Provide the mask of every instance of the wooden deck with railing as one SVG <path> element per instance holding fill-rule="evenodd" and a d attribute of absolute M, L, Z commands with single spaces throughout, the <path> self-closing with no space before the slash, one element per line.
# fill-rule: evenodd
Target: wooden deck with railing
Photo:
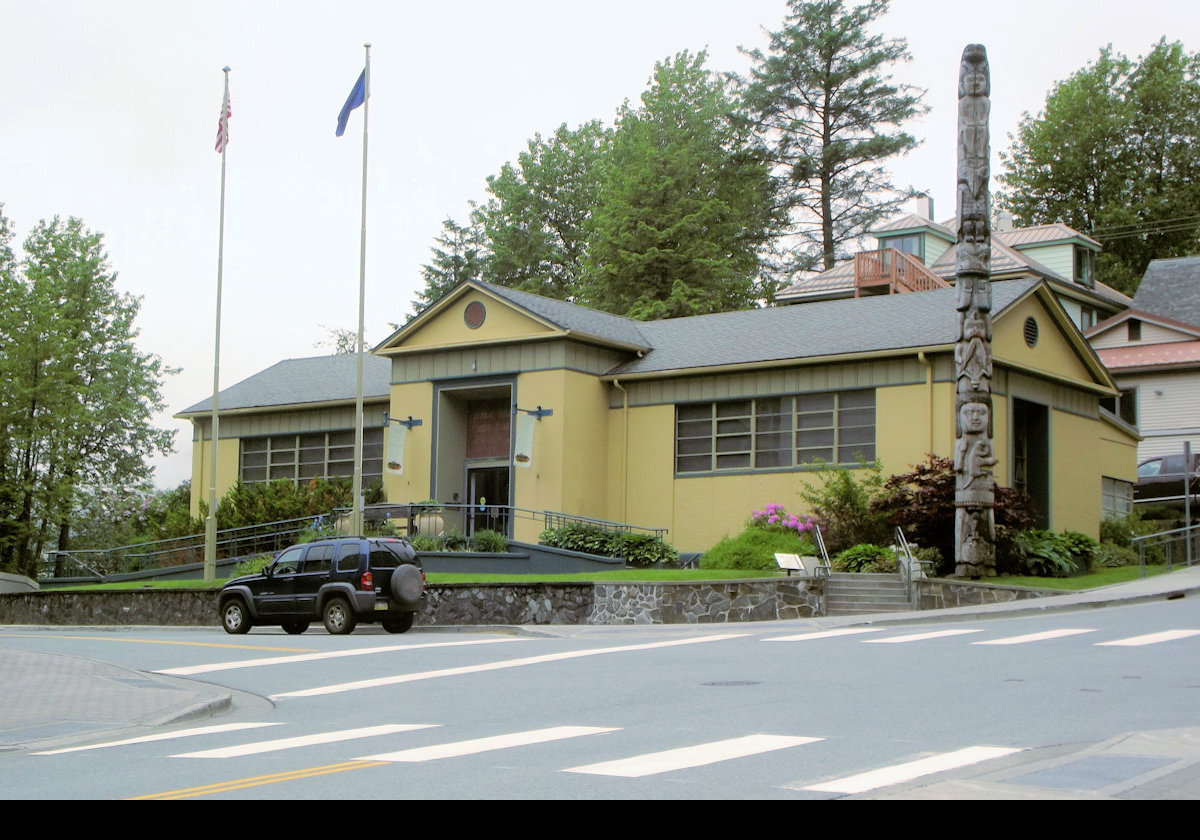
<path fill-rule="evenodd" d="M 886 248 L 873 251 L 861 252 L 855 255 L 855 297 L 871 295 L 926 291 L 943 288 L 949 288 L 949 284 L 932 272 L 916 257 L 892 248 Z"/>

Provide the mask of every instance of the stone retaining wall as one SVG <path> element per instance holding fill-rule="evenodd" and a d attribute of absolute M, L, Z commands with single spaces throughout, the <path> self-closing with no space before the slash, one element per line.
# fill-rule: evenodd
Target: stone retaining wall
<path fill-rule="evenodd" d="M 1009 602 L 1020 600 L 1049 597 L 1063 594 L 1061 590 L 1051 590 L 1004 586 L 968 581 L 956 581 L 945 579 L 921 579 L 916 582 L 918 590 L 918 609 L 924 610 Z"/>
<path fill-rule="evenodd" d="M 824 582 L 797 579 L 745 580 L 696 583 L 597 583 L 447 584 L 429 585 L 426 606 L 417 619 L 416 625 L 676 624 L 737 622 L 811 617 L 824 615 Z M 106 592 L 68 592 L 48 591 L 0 595 L 0 624 L 59 625 L 156 625 L 175 626 L 218 625 L 215 592 L 208 590 L 158 590 Z"/>

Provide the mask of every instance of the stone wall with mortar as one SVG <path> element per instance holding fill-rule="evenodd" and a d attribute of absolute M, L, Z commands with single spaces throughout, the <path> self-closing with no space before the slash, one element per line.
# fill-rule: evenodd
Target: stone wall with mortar
<path fill-rule="evenodd" d="M 417 618 L 417 626 L 491 625 L 723 623 L 812 617 L 824 614 L 824 582 L 795 579 L 745 580 L 698 583 L 600 583 L 440 584 L 428 587 L 426 607 Z M 215 592 L 207 590 L 139 590 L 114 592 L 50 591 L 0 595 L 0 624 L 57 625 L 119 625 L 218 626 Z"/>
<path fill-rule="evenodd" d="M 921 579 L 916 582 L 918 590 L 918 609 L 924 610 L 997 603 L 1005 603 L 1020 600 L 1049 597 L 1062 594 L 1062 590 L 1051 590 L 1004 586 L 983 583 L 942 579 Z"/>

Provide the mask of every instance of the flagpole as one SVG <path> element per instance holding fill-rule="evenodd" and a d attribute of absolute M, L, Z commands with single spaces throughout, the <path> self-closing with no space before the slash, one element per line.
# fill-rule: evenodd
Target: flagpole
<path fill-rule="evenodd" d="M 364 517 L 362 493 L 363 428 L 363 369 L 364 347 L 365 294 L 366 213 L 367 209 L 367 166 L 370 84 L 370 43 L 365 43 L 365 53 L 363 105 L 364 117 L 363 140 L 363 166 L 361 199 L 359 302 L 357 346 L 355 445 L 353 481 L 353 505 L 350 531 L 354 535 L 362 535 L 364 531 Z"/>
<path fill-rule="evenodd" d="M 216 514 L 217 500 L 216 488 L 218 459 L 219 403 L 219 365 L 220 355 L 224 228 L 227 138 L 221 149 L 221 172 L 218 257 L 217 273 L 212 405 L 210 426 L 211 430 L 208 512 L 206 522 L 203 581 L 209 583 L 215 581 L 216 565 L 217 520 Z M 224 95 L 222 104 L 221 125 L 227 125 L 228 114 L 226 110 L 229 100 L 229 65 L 223 68 L 224 78 Z"/>

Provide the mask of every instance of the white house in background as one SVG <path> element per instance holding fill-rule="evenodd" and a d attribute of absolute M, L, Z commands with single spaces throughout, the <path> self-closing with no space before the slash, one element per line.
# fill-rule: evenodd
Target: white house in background
<path fill-rule="evenodd" d="M 1143 438 L 1138 449 L 1139 460 L 1182 452 L 1185 441 L 1200 453 L 1200 256 L 1152 260 L 1146 271 L 1133 300 L 1133 307 L 1102 322 L 1086 332 L 1086 336 L 1122 391 L 1116 411 L 1122 418 L 1137 425 Z"/>
<path fill-rule="evenodd" d="M 1129 309 L 1096 325 L 1085 336 L 1114 378 L 1121 393 L 1116 403 L 1108 406 L 1122 419 L 1138 428 L 1142 438 L 1138 448 L 1138 460 L 1182 452 L 1185 441 L 1200 453 L 1200 327 L 1136 309 Z"/>

